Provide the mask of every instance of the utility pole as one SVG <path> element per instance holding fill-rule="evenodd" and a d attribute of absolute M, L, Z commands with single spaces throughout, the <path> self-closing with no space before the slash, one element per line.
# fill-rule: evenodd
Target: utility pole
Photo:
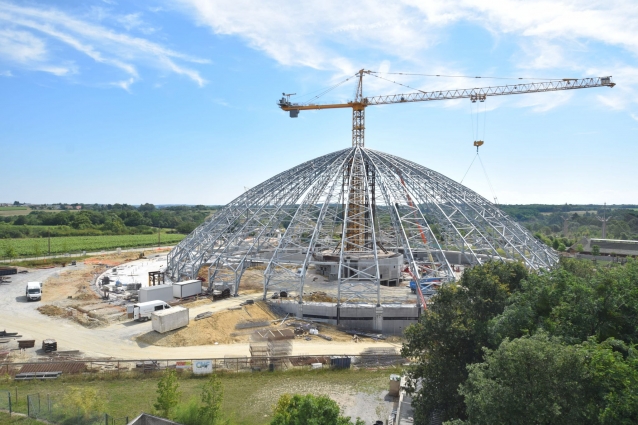
<path fill-rule="evenodd" d="M 598 220 L 602 222 L 602 239 L 606 239 L 606 231 L 607 223 L 611 217 L 606 217 L 606 203 L 604 204 L 603 213 L 603 217 L 597 216 Z"/>
<path fill-rule="evenodd" d="M 570 220 L 569 216 L 568 216 L 564 218 L 563 219 L 563 236 L 566 237 L 567 237 L 568 233 L 568 223 Z"/>

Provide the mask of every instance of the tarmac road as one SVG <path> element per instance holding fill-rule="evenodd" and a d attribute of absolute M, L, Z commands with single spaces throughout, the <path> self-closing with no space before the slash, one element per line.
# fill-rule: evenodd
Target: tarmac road
<path fill-rule="evenodd" d="M 151 330 L 151 321 L 143 323 L 132 321 L 122 322 L 101 328 L 89 329 L 69 320 L 42 315 L 36 310 L 41 302 L 27 302 L 24 293 L 27 281 L 43 281 L 64 269 L 59 267 L 53 269 L 37 270 L 24 274 L 12 275 L 10 283 L 0 284 L 0 330 L 4 329 L 8 332 L 18 332 L 26 339 L 36 339 L 36 350 L 44 339 L 51 338 L 57 341 L 59 351 L 70 350 L 79 350 L 91 357 L 111 357 L 119 359 L 176 359 L 237 357 L 250 356 L 248 343 L 181 347 L 159 347 L 136 342 L 132 338 Z M 398 348 L 398 345 L 384 342 L 329 342 L 324 340 L 315 342 L 293 342 L 293 355 L 305 354 L 310 355 L 356 355 L 369 348 Z M 250 294 L 218 301 L 210 305 L 201 306 L 191 309 L 190 318 L 204 311 L 217 311 L 238 305 L 247 299 L 255 298 L 258 294 Z M 17 343 L 12 342 L 8 344 L 0 344 L 0 350 L 17 347 Z M 28 354 L 35 355 L 35 349 L 29 349 Z M 85 265 L 78 263 L 78 268 Z"/>

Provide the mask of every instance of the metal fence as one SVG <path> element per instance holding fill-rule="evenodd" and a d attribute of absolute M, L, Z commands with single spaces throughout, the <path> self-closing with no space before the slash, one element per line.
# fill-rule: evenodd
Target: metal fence
<path fill-rule="evenodd" d="M 391 367 L 403 364 L 407 361 L 392 349 L 369 349 L 366 354 L 356 355 L 314 355 L 274 356 L 266 354 L 262 356 L 230 357 L 222 358 L 167 359 L 155 360 L 55 360 L 47 362 L 15 363 L 0 363 L 0 375 L 5 374 L 18 380 L 25 379 L 45 379 L 56 373 L 60 376 L 78 375 L 89 376 L 113 375 L 122 377 L 156 373 L 168 369 L 175 369 L 180 373 L 230 373 L 300 369 L 307 369 L 333 367 L 340 367 L 343 362 L 337 359 L 349 358 L 348 367 L 355 368 L 374 369 Z M 202 364 L 206 366 L 205 370 L 197 366 Z"/>
<path fill-rule="evenodd" d="M 0 391 L 0 410 L 6 411 L 10 413 L 12 412 L 12 395 L 11 391 Z"/>
<path fill-rule="evenodd" d="M 114 425 L 115 423 L 109 415 L 101 412 L 86 412 L 82 408 L 74 406 L 63 398 L 52 398 L 49 394 L 43 395 L 39 393 L 26 395 L 27 412 L 27 416 L 34 419 L 44 420 L 50 423 L 59 424 L 96 425 Z"/>
<path fill-rule="evenodd" d="M 120 418 L 113 417 L 107 414 L 105 414 L 104 423 L 106 425 L 125 425 L 129 423 L 129 417 L 118 417 Z"/>

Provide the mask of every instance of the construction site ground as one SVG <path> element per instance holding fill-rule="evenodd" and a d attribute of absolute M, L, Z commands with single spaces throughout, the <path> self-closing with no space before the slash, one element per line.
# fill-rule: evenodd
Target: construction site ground
<path fill-rule="evenodd" d="M 38 349 L 43 339 L 56 339 L 59 351 L 80 350 L 85 356 L 127 359 L 174 359 L 240 357 L 249 356 L 249 336 L 255 329 L 235 329 L 236 324 L 248 321 L 275 320 L 274 316 L 260 303 L 243 307 L 239 305 L 248 300 L 258 300 L 260 293 L 257 283 L 260 271 L 252 270 L 246 277 L 252 281 L 243 292 L 243 280 L 239 296 L 217 301 L 201 300 L 183 306 L 189 307 L 190 326 L 160 336 L 152 330 L 151 322 L 139 322 L 127 319 L 123 308 L 101 300 L 90 287 L 93 276 L 106 268 L 98 264 L 113 266 L 118 261 L 125 261 L 140 255 L 130 254 L 121 258 L 102 258 L 73 266 L 30 270 L 24 274 L 12 275 L 8 282 L 0 284 L 0 330 L 20 333 L 22 339 L 36 340 L 35 347 L 18 352 L 16 340 L 0 343 L 0 353 L 10 354 L 13 361 L 27 361 L 41 355 Z M 323 326 L 321 332 L 334 338 L 330 342 L 312 335 L 310 342 L 300 338 L 293 340 L 291 355 L 311 354 L 316 355 L 343 354 L 354 355 L 371 348 L 400 348 L 399 340 L 382 341 L 362 340 L 358 343 L 352 342 L 351 337 L 329 326 Z M 27 281 L 44 281 L 43 300 L 38 302 L 27 302 L 24 292 Z M 194 321 L 196 315 L 205 312 L 213 313 L 210 318 Z M 278 323 L 268 327 L 282 326 Z"/>

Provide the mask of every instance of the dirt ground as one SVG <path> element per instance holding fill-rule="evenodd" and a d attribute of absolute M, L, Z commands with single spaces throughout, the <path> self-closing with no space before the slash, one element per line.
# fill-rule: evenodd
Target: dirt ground
<path fill-rule="evenodd" d="M 284 323 L 273 314 L 265 303 L 258 302 L 253 305 L 232 308 L 214 313 L 211 317 L 197 321 L 191 321 L 189 326 L 163 334 L 151 331 L 138 336 L 135 340 L 142 343 L 158 346 L 181 347 L 214 344 L 229 344 L 249 342 L 255 330 L 276 329 L 291 329 L 290 325 L 295 319 L 289 319 Z M 317 324 L 320 333 L 331 337 L 333 342 L 351 342 L 353 337 L 330 325 Z M 320 342 L 331 343 L 313 334 L 295 338 L 298 342 L 306 344 Z M 237 324 L 248 322 L 270 321 L 270 326 L 241 329 L 236 328 Z M 209 300 L 200 300 L 199 304 L 207 302 Z"/>
<path fill-rule="evenodd" d="M 140 255 L 149 257 L 155 254 L 164 253 L 171 250 L 168 248 L 154 249 L 150 248 L 146 251 L 136 252 L 123 252 L 119 254 L 113 254 L 91 257 L 84 260 L 84 263 L 88 265 L 99 265 L 109 267 L 115 267 L 130 261 L 140 259 Z"/>
<path fill-rule="evenodd" d="M 71 266 L 50 277 L 43 282 L 43 290 L 42 305 L 36 310 L 45 315 L 69 319 L 86 327 L 92 328 L 123 320 L 125 316 L 125 309 L 112 303 L 103 302 L 91 287 L 92 280 L 107 268 L 114 267 L 133 260 L 139 259 L 141 254 L 148 256 L 167 251 L 169 248 L 163 249 L 150 249 L 144 252 L 123 252 L 119 254 L 111 254 L 92 257 L 85 259 L 83 265 Z"/>
<path fill-rule="evenodd" d="M 273 321 L 276 317 L 264 303 L 258 302 L 257 303 L 214 313 L 211 317 L 197 321 L 191 321 L 187 327 L 163 334 L 152 331 L 138 336 L 136 340 L 147 344 L 176 347 L 215 344 L 213 343 L 225 344 L 241 342 L 248 342 L 251 332 L 257 328 L 239 330 L 235 329 L 237 324 L 247 322 Z"/>

